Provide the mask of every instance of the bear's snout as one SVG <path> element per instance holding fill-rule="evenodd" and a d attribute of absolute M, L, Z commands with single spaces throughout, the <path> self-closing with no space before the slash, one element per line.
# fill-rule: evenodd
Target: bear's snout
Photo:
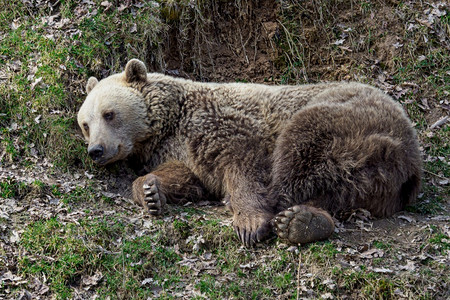
<path fill-rule="evenodd" d="M 96 161 L 102 157 L 104 153 L 104 149 L 103 146 L 98 144 L 99 145 L 95 145 L 89 148 L 88 151 L 89 156 L 95 161 Z"/>

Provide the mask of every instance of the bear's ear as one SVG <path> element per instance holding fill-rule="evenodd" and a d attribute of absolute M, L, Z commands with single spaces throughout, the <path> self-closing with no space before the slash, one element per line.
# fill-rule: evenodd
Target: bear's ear
<path fill-rule="evenodd" d="M 146 81 L 147 77 L 147 70 L 145 64 L 141 61 L 137 59 L 131 59 L 127 64 L 125 68 L 125 78 L 126 82 L 130 83 L 136 81 Z"/>
<path fill-rule="evenodd" d="M 98 81 L 97 78 L 93 77 L 90 77 L 88 80 L 88 81 L 86 85 L 86 90 L 87 94 L 89 94 L 93 88 L 97 85 Z"/>

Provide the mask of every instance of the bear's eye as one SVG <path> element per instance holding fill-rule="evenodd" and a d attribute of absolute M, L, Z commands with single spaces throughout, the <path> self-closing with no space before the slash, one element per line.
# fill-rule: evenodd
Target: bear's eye
<path fill-rule="evenodd" d="M 87 133 L 89 131 L 89 127 L 87 123 L 84 123 L 83 126 L 84 129 Z"/>
<path fill-rule="evenodd" d="M 105 120 L 110 121 L 114 119 L 114 112 L 105 112 L 103 116 Z"/>

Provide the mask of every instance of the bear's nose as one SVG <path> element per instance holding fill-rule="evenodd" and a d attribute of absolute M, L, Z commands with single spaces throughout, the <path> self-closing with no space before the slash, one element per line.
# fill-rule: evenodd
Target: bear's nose
<path fill-rule="evenodd" d="M 88 149 L 88 153 L 91 158 L 95 161 L 97 160 L 103 155 L 104 151 L 102 146 L 100 145 L 95 145 Z"/>

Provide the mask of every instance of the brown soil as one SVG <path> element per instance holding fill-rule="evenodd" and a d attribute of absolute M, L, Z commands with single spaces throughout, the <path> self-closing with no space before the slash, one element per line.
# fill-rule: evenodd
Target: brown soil
<path fill-rule="evenodd" d="M 206 4 L 202 11 L 192 10 L 184 10 L 177 20 L 171 23 L 169 32 L 165 45 L 166 50 L 164 59 L 166 64 L 166 69 L 169 74 L 193 77 L 198 80 L 217 81 L 251 80 L 261 82 L 278 75 L 273 61 L 277 55 L 277 48 L 273 40 L 278 30 L 277 13 L 278 9 L 275 1 L 264 0 L 257 4 L 253 1 L 242 2 L 242 7 L 238 8 L 234 2 L 224 1 L 219 1 Z"/>
<path fill-rule="evenodd" d="M 175 20 L 169 22 L 170 29 L 164 44 L 164 70 L 169 74 L 206 81 L 234 81 L 271 82 L 280 77 L 280 70 L 285 70 L 286 77 L 281 80 L 287 83 L 326 80 L 358 80 L 362 78 L 376 77 L 384 72 L 394 75 L 402 65 L 398 61 L 409 61 L 411 50 L 426 49 L 428 45 L 418 31 L 404 31 L 409 22 L 416 22 L 417 17 L 411 14 L 411 7 L 403 11 L 398 5 L 397 1 L 382 1 L 364 9 L 358 9 L 352 1 L 334 1 L 333 5 L 323 3 L 319 1 L 306 1 L 299 3 L 292 1 L 283 1 L 281 5 L 276 1 L 242 1 L 240 8 L 235 2 L 219 1 L 205 5 L 201 10 L 185 9 L 177 14 Z M 408 49 L 406 43 L 412 40 L 416 49 Z M 450 50 L 450 41 L 444 38 L 443 43 Z M 423 10 L 423 5 L 410 4 L 417 7 L 418 11 Z"/>

